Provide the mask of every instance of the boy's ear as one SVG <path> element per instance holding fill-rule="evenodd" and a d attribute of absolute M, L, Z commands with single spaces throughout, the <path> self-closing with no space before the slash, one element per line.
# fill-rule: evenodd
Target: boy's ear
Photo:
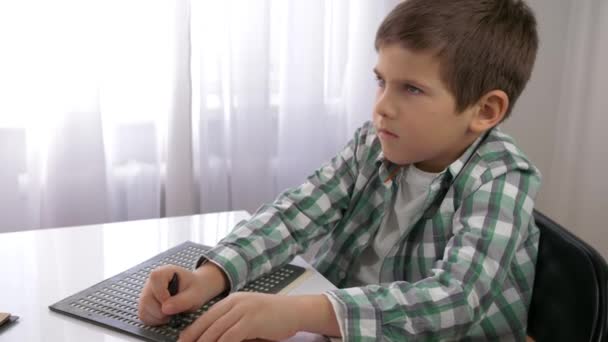
<path fill-rule="evenodd" d="M 509 106 L 509 99 L 507 94 L 501 90 L 492 90 L 484 95 L 477 103 L 476 108 L 477 109 L 470 123 L 470 130 L 476 133 L 481 133 L 499 124 L 505 116 Z"/>

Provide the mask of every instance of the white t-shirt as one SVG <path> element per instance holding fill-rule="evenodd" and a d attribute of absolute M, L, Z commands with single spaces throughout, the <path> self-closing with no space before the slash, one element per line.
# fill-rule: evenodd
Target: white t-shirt
<path fill-rule="evenodd" d="M 380 274 L 382 263 L 389 252 L 399 240 L 402 235 L 406 233 L 410 225 L 416 223 L 411 221 L 422 208 L 425 202 L 428 191 L 431 183 L 440 173 L 431 173 L 423 171 L 417 168 L 413 164 L 408 166 L 399 173 L 395 181 L 399 182 L 399 191 L 393 196 L 392 200 L 393 204 L 386 213 L 373 241 L 361 254 L 359 260 L 355 264 L 354 271 L 355 275 L 353 278 L 358 285 L 378 284 L 380 281 Z"/>

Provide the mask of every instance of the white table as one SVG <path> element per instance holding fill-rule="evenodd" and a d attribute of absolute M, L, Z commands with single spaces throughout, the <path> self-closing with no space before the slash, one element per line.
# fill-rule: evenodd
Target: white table
<path fill-rule="evenodd" d="M 48 306 L 68 296 L 85 289 L 103 280 L 113 276 L 170 248 L 188 240 L 206 245 L 213 246 L 233 228 L 237 222 L 250 217 L 246 211 L 238 211 L 193 216 L 135 221 L 98 225 L 7 233 L 0 234 L 0 312 L 9 312 L 20 317 L 19 321 L 0 333 L 0 341 L 141 341 L 136 338 L 50 311 Z M 335 287 L 298 256 L 292 263 L 309 268 L 308 276 L 290 290 L 288 294 L 310 294 L 319 293 Z M 289 341 L 324 341 L 322 336 L 300 333 Z"/>

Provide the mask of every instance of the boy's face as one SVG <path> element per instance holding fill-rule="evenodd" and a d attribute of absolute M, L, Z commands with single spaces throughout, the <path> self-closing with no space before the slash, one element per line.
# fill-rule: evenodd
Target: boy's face
<path fill-rule="evenodd" d="M 430 172 L 440 172 L 460 156 L 478 135 L 472 132 L 469 128 L 476 106 L 472 106 L 460 113 L 456 112 L 455 98 L 440 79 L 440 67 L 438 59 L 431 53 L 414 51 L 401 47 L 394 43 L 380 48 L 375 72 L 378 78 L 378 87 L 374 109 L 373 119 L 385 158 L 396 164 L 404 165 L 413 163 L 422 170 Z"/>

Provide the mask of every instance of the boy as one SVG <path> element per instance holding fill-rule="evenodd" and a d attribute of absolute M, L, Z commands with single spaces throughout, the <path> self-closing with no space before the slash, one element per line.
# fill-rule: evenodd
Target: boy
<path fill-rule="evenodd" d="M 407 0 L 398 5 L 381 24 L 376 36 L 378 88 L 372 122 L 361 127 L 347 147 L 300 186 L 282 193 L 273 204 L 262 206 L 248 222 L 240 223 L 230 235 L 200 259 L 193 272 L 168 265 L 153 271 L 140 297 L 139 316 L 146 324 L 166 324 L 169 315 L 196 308 L 225 290 L 232 293 L 183 331 L 180 341 L 238 341 L 255 338 L 276 340 L 288 337 L 299 331 L 309 331 L 354 341 L 380 340 L 525 339 L 527 314 L 531 297 L 539 234 L 532 216 L 534 199 L 540 184 L 540 173 L 496 126 L 507 117 L 530 76 L 538 45 L 535 17 L 527 6 L 518 0 Z M 311 243 L 324 238 L 324 242 L 313 263 L 320 272 L 341 289 L 314 296 L 285 296 L 235 292 L 244 284 L 288 262 L 294 256 L 305 251 Z M 181 281 L 178 295 L 170 297 L 166 286 L 176 271 Z"/>

